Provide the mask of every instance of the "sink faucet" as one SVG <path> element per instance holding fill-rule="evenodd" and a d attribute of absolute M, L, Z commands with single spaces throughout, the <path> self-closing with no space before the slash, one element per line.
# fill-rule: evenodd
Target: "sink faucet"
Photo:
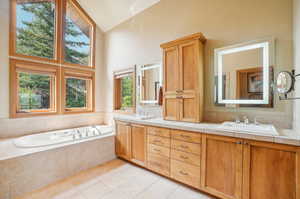
<path fill-rule="evenodd" d="M 243 117 L 244 121 L 244 124 L 249 124 L 249 120 L 247 116 L 245 116 Z"/>

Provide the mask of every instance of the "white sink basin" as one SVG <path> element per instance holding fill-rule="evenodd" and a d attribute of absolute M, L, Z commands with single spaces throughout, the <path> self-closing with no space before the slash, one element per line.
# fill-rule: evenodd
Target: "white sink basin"
<path fill-rule="evenodd" d="M 226 130 L 229 130 L 243 132 L 260 134 L 273 135 L 278 135 L 278 133 L 276 129 L 273 125 L 265 124 L 249 124 L 230 122 L 224 122 L 219 128 Z"/>

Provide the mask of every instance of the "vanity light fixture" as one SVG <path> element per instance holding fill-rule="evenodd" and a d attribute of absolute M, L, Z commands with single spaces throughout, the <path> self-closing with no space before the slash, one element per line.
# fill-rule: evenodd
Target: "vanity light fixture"
<path fill-rule="evenodd" d="M 278 93 L 280 94 L 279 97 L 280 100 L 293 100 L 300 99 L 300 97 L 288 97 L 288 94 L 293 91 L 295 90 L 295 86 L 296 78 L 300 76 L 300 74 L 295 74 L 295 70 L 290 71 L 292 72 L 286 71 L 281 71 L 278 75 L 276 81 L 276 88 Z"/>

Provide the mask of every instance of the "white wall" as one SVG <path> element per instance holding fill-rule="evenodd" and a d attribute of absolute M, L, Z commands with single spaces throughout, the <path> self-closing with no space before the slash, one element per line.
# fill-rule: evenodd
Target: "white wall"
<path fill-rule="evenodd" d="M 205 117 L 206 121 L 217 122 L 234 119 L 233 114 L 248 115 L 251 119 L 255 116 L 259 116 L 258 120 L 264 122 L 271 122 L 281 127 L 292 128 L 293 115 L 292 102 L 279 102 L 278 97 L 275 97 L 275 106 L 273 109 L 259 108 L 239 108 L 238 110 L 219 107 L 215 106 L 213 102 L 214 96 L 213 92 L 214 84 L 213 72 L 214 68 L 213 49 L 239 43 L 255 40 L 267 37 L 275 37 L 277 40 L 275 73 L 283 69 L 290 70 L 293 64 L 292 29 L 292 0 L 198 0 L 179 0 L 174 3 L 174 0 L 161 0 L 160 2 L 129 20 L 121 24 L 105 34 L 105 48 L 107 88 L 106 105 L 107 119 L 112 115 L 113 91 L 112 71 L 122 69 L 137 64 L 147 64 L 161 61 L 162 55 L 160 44 L 184 36 L 197 32 L 202 32 L 208 39 L 205 50 Z"/>
<path fill-rule="evenodd" d="M 94 124 L 99 124 L 103 122 L 103 109 L 104 104 L 103 100 L 104 90 L 103 78 L 101 76 L 104 72 L 104 68 L 103 66 L 104 60 L 103 56 L 104 36 L 101 30 L 97 27 L 96 40 L 97 44 L 96 45 L 96 113 L 88 114 L 80 114 L 39 117 L 15 119 L 9 119 L 9 48 L 9 4 L 10 0 L 1 0 L 0 5 L 0 29 L 1 27 L 0 36 L 0 106 L 0 138 L 7 137 L 18 136 L 20 135 L 50 130 L 80 126 Z"/>
<path fill-rule="evenodd" d="M 294 0 L 294 31 L 293 29 L 294 37 L 294 64 L 296 71 L 296 73 L 300 73 L 300 0 Z M 293 103 L 295 103 L 294 114 L 294 128 L 300 131 L 300 100 L 297 100 Z M 296 91 L 295 96 L 299 97 L 300 95 L 300 81 L 298 77 L 298 81 L 296 87 Z"/>

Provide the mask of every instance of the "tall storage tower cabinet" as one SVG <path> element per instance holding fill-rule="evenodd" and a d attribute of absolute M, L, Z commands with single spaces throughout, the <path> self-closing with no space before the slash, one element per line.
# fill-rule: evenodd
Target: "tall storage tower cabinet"
<path fill-rule="evenodd" d="M 163 116 L 165 120 L 181 121 L 188 122 L 200 122 L 203 120 L 204 88 L 204 45 L 206 40 L 202 33 L 198 33 L 175 40 L 161 45 L 163 52 L 164 85 L 163 110 Z"/>

